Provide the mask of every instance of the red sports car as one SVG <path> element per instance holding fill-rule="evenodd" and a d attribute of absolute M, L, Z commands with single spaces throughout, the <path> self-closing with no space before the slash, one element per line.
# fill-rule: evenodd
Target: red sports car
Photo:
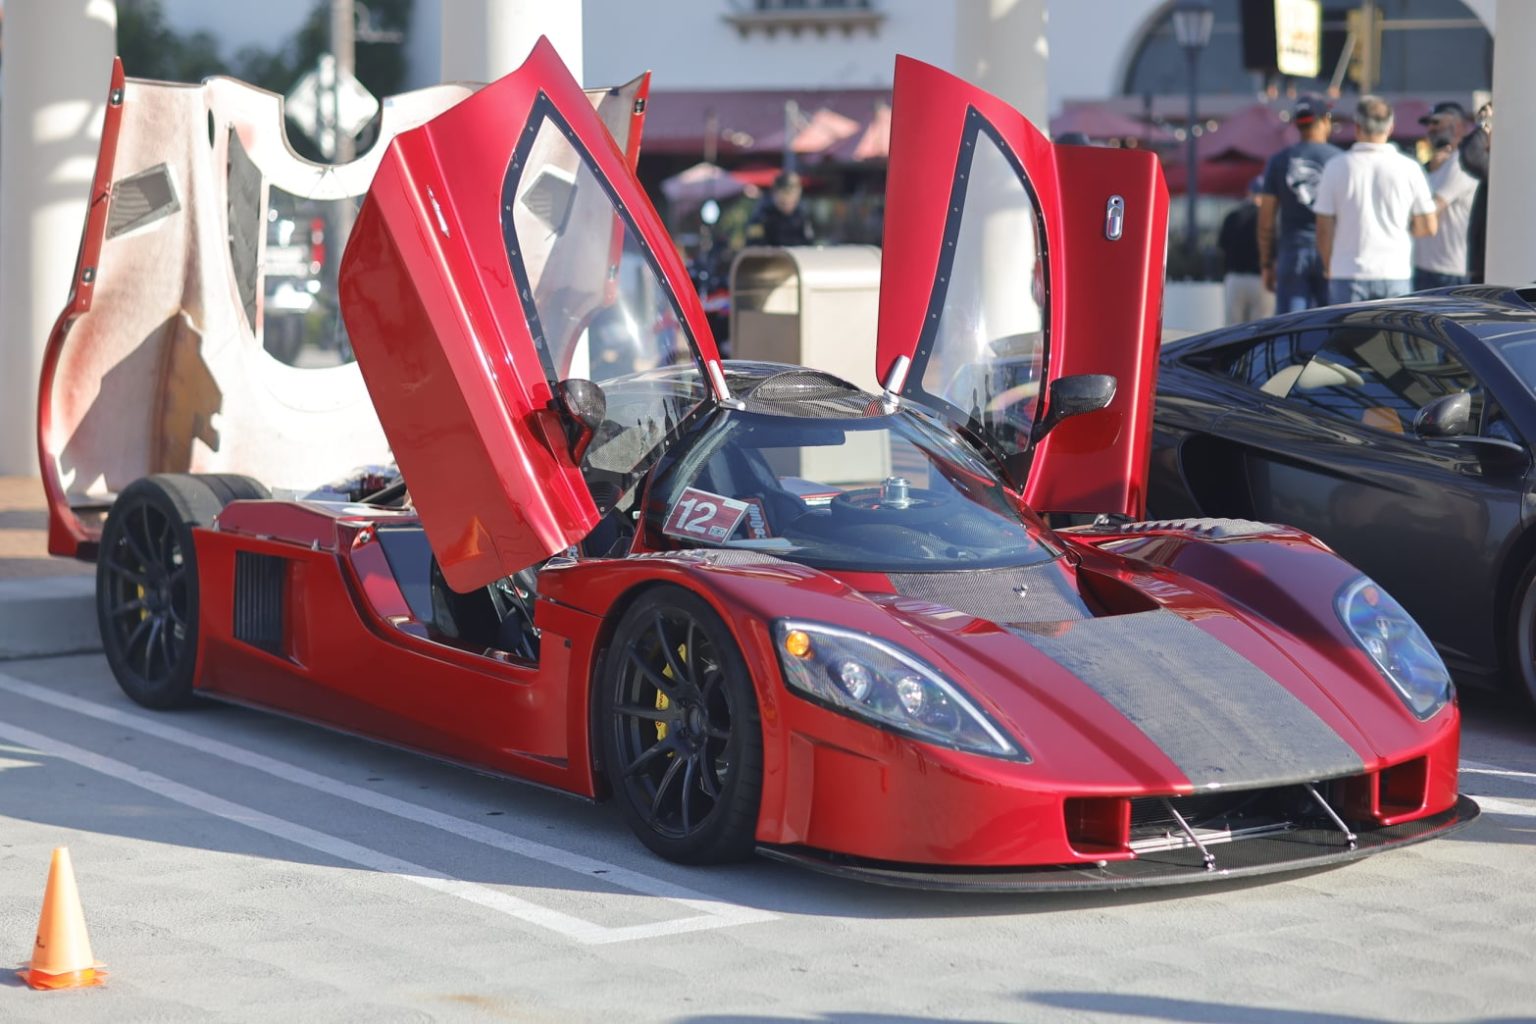
<path fill-rule="evenodd" d="M 662 856 L 695 864 L 764 855 L 890 884 L 972 889 L 1116 887 L 1197 880 L 1329 863 L 1448 833 L 1478 813 L 1457 791 L 1459 714 L 1446 670 L 1419 628 L 1383 590 L 1304 533 L 1228 519 L 1142 522 L 1168 197 L 1150 154 L 1050 144 L 1014 109 L 932 66 L 897 61 L 874 393 L 808 367 L 721 361 L 680 258 L 632 172 L 646 85 L 585 95 L 544 43 L 516 73 L 486 87 L 399 102 L 382 141 L 354 165 L 322 169 L 269 142 L 274 103 L 227 80 L 183 88 L 116 79 L 75 290 L 48 352 L 39 437 L 56 553 L 96 558 L 102 643 L 122 688 L 143 705 L 171 708 L 204 696 L 257 706 L 591 798 L 612 797 L 644 843 Z M 332 281 L 356 366 L 284 367 L 262 348 L 264 216 L 282 189 L 309 202 L 342 200 L 367 193 L 325 236 L 351 235 Z"/>

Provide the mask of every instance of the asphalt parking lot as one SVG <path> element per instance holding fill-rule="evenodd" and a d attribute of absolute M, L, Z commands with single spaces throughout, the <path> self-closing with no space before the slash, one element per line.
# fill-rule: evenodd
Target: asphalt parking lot
<path fill-rule="evenodd" d="M 584 1021 L 765 1022 L 968 1021 L 1435 1022 L 1536 1020 L 1536 721 L 1495 701 L 1468 701 L 1462 788 L 1484 803 L 1484 818 L 1452 837 L 1317 873 L 1150 893 L 1001 897 L 899 892 L 826 878 L 765 861 L 716 870 L 685 869 L 654 859 L 628 834 L 615 811 L 248 710 L 217 705 L 171 714 L 145 712 L 123 698 L 99 656 L 0 662 L 0 946 L 19 968 L 29 954 L 52 847 L 70 846 L 95 953 L 112 973 L 101 989 L 34 993 L 8 972 L 0 980 L 0 1021 Z"/>

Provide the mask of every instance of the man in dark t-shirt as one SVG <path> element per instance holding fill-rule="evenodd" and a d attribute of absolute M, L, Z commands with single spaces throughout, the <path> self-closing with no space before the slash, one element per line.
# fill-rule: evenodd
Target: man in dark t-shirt
<path fill-rule="evenodd" d="M 1226 324 L 1231 325 L 1268 317 L 1274 313 L 1274 295 L 1262 285 L 1257 242 L 1258 195 L 1263 179 L 1254 179 L 1249 188 L 1249 199 L 1235 208 L 1224 218 L 1217 243 L 1223 252 L 1225 263 L 1224 285 Z"/>
<path fill-rule="evenodd" d="M 1324 164 L 1343 151 L 1327 142 L 1333 126 L 1328 101 L 1316 96 L 1303 96 L 1293 108 L 1293 119 L 1302 140 L 1272 156 L 1266 165 L 1260 195 L 1258 234 L 1261 272 L 1265 287 L 1276 292 L 1276 313 L 1300 310 L 1328 304 L 1327 285 L 1316 243 L 1315 217 L 1312 208 Z"/>

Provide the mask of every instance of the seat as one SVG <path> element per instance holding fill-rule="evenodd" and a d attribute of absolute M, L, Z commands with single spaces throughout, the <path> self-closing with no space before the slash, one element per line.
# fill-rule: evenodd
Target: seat
<path fill-rule="evenodd" d="M 1366 408 L 1362 414 L 1361 421 L 1363 425 L 1376 429 L 1397 434 L 1403 434 L 1404 430 L 1401 418 L 1398 412 L 1390 407 L 1376 406 Z"/>

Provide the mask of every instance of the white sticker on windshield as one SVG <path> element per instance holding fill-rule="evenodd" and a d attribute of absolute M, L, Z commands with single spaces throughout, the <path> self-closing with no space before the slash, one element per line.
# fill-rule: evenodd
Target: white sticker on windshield
<path fill-rule="evenodd" d="M 749 503 L 693 488 L 686 488 L 674 504 L 663 527 L 663 533 L 675 537 L 720 542 L 729 537 L 747 513 Z"/>

